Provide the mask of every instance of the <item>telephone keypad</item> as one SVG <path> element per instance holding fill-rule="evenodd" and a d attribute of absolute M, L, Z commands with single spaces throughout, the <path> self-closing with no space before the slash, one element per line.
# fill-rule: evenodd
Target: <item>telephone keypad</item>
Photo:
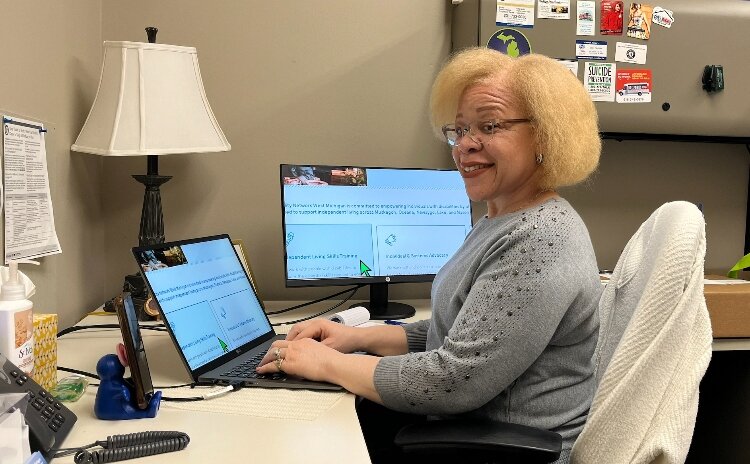
<path fill-rule="evenodd" d="M 54 453 L 53 449 L 60 448 L 64 440 L 74 425 L 77 419 L 74 413 L 58 401 L 48 392 L 0 354 L 0 393 L 26 393 L 30 407 L 26 409 L 25 416 L 30 432 L 29 437 L 32 451 L 40 451 L 48 460 Z"/>

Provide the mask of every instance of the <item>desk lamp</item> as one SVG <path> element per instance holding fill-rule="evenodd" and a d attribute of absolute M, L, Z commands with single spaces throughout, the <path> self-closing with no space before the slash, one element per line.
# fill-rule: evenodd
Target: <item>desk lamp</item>
<path fill-rule="evenodd" d="M 82 129 L 71 150 L 105 156 L 147 156 L 147 174 L 133 176 L 145 189 L 139 232 L 139 246 L 165 242 L 161 201 L 159 187 L 172 177 L 158 174 L 158 156 L 182 153 L 199 153 L 227 151 L 231 148 L 210 108 L 203 86 L 195 47 L 155 44 L 157 27 L 146 27 L 149 43 L 105 41 L 103 63 L 96 97 Z M 144 286 L 139 274 L 126 276 L 124 289 L 133 292 L 139 313 L 146 298 Z"/>

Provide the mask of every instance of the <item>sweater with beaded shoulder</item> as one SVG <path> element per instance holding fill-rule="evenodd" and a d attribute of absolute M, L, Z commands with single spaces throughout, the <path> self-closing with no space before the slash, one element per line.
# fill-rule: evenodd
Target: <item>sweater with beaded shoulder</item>
<path fill-rule="evenodd" d="M 436 276 L 432 289 L 432 319 L 404 326 L 410 353 L 382 358 L 375 369 L 374 384 L 386 407 L 404 412 L 449 417 L 466 417 L 516 423 L 555 431 L 563 435 L 563 449 L 569 449 L 582 429 L 595 389 L 592 357 L 598 337 L 599 322 L 597 309 L 601 290 L 595 256 L 588 232 L 581 218 L 567 201 L 555 197 L 539 205 L 510 214 L 478 221 L 460 248 Z"/>

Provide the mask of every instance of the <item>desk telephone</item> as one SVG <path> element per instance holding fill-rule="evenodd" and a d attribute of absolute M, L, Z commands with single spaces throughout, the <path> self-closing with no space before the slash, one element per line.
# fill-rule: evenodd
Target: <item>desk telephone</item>
<path fill-rule="evenodd" d="M 11 393 L 26 393 L 28 402 L 29 403 L 24 417 L 29 428 L 29 439 L 32 452 L 40 451 L 48 461 L 54 453 L 53 449 L 59 448 L 77 420 L 75 414 L 57 400 L 48 392 L 2 355 L 0 353 L 0 394 Z"/>

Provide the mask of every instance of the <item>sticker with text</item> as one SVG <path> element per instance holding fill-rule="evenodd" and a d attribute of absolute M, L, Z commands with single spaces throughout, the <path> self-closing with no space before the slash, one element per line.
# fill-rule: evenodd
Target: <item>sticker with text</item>
<path fill-rule="evenodd" d="M 616 101 L 619 103 L 646 103 L 651 102 L 652 89 L 652 72 L 648 69 L 623 69 L 616 72 Z"/>
<path fill-rule="evenodd" d="M 580 36 L 591 36 L 595 35 L 595 1 L 577 1 L 577 11 L 576 34 Z"/>
<path fill-rule="evenodd" d="M 658 6 L 653 8 L 652 23 L 662 26 L 666 28 L 670 28 L 674 22 L 673 12 Z"/>
<path fill-rule="evenodd" d="M 501 26 L 510 26 L 531 28 L 534 24 L 534 10 L 535 0 L 497 0 L 496 7 L 496 25 Z"/>
<path fill-rule="evenodd" d="M 537 18 L 565 20 L 570 19 L 570 0 L 538 0 Z"/>
<path fill-rule="evenodd" d="M 600 33 L 603 35 L 621 35 L 623 31 L 623 15 L 624 13 L 622 1 L 617 1 L 603 0 L 601 4 L 601 14 Z"/>
<path fill-rule="evenodd" d="M 647 49 L 647 45 L 620 42 L 616 42 L 615 61 L 638 64 L 646 64 Z"/>
<path fill-rule="evenodd" d="M 584 85 L 592 100 L 595 101 L 612 102 L 615 98 L 615 91 L 614 84 L 616 67 L 615 63 L 607 63 L 585 62 L 585 69 Z"/>
<path fill-rule="evenodd" d="M 602 41 L 576 40 L 576 59 L 606 60 L 607 56 L 607 41 Z"/>
<path fill-rule="evenodd" d="M 630 17 L 627 28 L 627 36 L 637 39 L 648 40 L 650 36 L 650 27 L 652 15 L 652 7 L 653 6 L 641 3 L 631 3 L 630 10 Z"/>

